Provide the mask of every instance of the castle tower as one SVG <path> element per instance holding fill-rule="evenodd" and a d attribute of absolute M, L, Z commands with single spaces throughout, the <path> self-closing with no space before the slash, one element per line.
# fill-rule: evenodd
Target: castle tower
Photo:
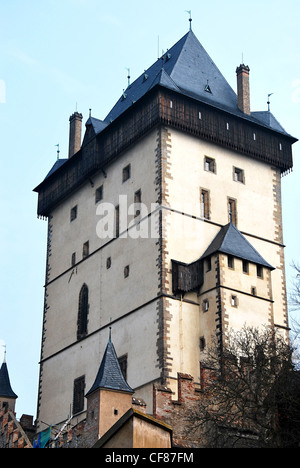
<path fill-rule="evenodd" d="M 285 282 L 281 203 L 281 177 L 292 169 L 292 146 L 297 140 L 288 134 L 269 111 L 253 112 L 250 105 L 249 68 L 243 65 L 237 71 L 237 94 L 232 89 L 193 33 L 191 30 L 127 88 L 104 120 L 89 116 L 80 149 L 72 156 L 58 161 L 35 190 L 38 194 L 38 215 L 48 219 L 48 239 L 43 330 L 39 389 L 38 430 L 44 429 L 43 423 L 55 425 L 67 419 L 71 404 L 76 422 L 86 417 L 86 405 L 82 396 L 93 384 L 99 360 L 106 350 L 108 328 L 113 324 L 115 345 L 119 352 L 118 359 L 126 380 L 137 396 L 145 400 L 150 414 L 153 384 L 161 383 L 177 391 L 177 372 L 190 374 L 199 384 L 201 361 L 211 337 L 216 335 L 221 346 L 228 332 L 244 325 L 277 327 L 288 337 L 288 323 Z"/>

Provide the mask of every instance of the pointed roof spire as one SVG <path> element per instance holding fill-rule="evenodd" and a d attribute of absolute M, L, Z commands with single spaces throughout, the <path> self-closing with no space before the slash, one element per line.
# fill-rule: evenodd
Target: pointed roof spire
<path fill-rule="evenodd" d="M 116 353 L 114 346 L 111 340 L 111 328 L 110 326 L 109 338 L 104 355 L 103 356 L 95 381 L 88 393 L 85 395 L 87 396 L 96 390 L 101 389 L 107 389 L 131 393 L 134 393 L 133 389 L 129 386 L 124 377 L 121 370 Z"/>
<path fill-rule="evenodd" d="M 6 362 L 6 347 L 5 350 L 3 362 L 0 371 L 0 397 L 10 398 L 15 399 L 19 398 L 18 397 L 13 391 L 10 382 L 8 370 Z"/>

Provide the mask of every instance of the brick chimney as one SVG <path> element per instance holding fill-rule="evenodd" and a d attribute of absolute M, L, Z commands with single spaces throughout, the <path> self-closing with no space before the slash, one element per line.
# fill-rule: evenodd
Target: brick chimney
<path fill-rule="evenodd" d="M 69 120 L 70 122 L 69 143 L 69 158 L 70 158 L 81 149 L 81 132 L 82 120 L 83 116 L 77 112 L 76 112 L 72 115 L 71 115 Z"/>
<path fill-rule="evenodd" d="M 242 63 L 236 70 L 237 76 L 237 88 L 238 104 L 238 108 L 244 113 L 250 115 L 250 91 L 249 76 L 250 68 Z"/>

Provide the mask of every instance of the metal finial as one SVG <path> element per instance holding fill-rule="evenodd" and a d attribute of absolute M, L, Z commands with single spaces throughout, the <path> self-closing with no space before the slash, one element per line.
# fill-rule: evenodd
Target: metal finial
<path fill-rule="evenodd" d="M 130 74 L 130 68 L 126 68 L 126 69 L 128 73 L 127 80 L 128 78 L 128 88 L 130 85 L 130 77 L 131 79 Z"/>
<path fill-rule="evenodd" d="M 57 160 L 59 160 L 59 152 L 60 154 L 59 144 L 56 144 L 58 145 L 54 145 L 58 148 L 57 151 Z"/>
<path fill-rule="evenodd" d="M 111 330 L 112 328 L 110 324 L 109 328 L 109 340 L 111 343 Z M 110 323 L 112 322 L 112 318 L 110 316 Z"/>
<path fill-rule="evenodd" d="M 189 13 L 190 17 L 189 19 L 190 25 L 189 29 L 191 32 L 192 28 L 192 21 L 191 10 L 185 10 L 185 12 Z"/>
<path fill-rule="evenodd" d="M 270 96 L 271 96 L 275 93 L 272 93 L 268 94 L 268 103 L 267 101 L 268 107 L 268 112 L 270 112 Z"/>
<path fill-rule="evenodd" d="M 90 107 L 89 112 L 89 117 L 91 117 L 91 113 L 92 109 Z"/>

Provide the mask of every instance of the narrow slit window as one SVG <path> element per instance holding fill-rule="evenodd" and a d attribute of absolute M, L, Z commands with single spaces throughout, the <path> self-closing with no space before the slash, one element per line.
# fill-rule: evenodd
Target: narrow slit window
<path fill-rule="evenodd" d="M 119 205 L 115 207 L 115 236 L 116 238 L 119 237 L 120 231 L 120 220 Z"/>
<path fill-rule="evenodd" d="M 95 194 L 95 203 L 97 203 L 103 199 L 103 185 L 102 185 L 96 189 Z"/>
<path fill-rule="evenodd" d="M 257 277 L 263 279 L 263 267 L 261 265 L 257 265 Z"/>
<path fill-rule="evenodd" d="M 200 213 L 202 218 L 206 219 L 210 219 L 209 200 L 209 191 L 204 189 L 201 189 L 200 196 Z"/>
<path fill-rule="evenodd" d="M 88 241 L 84 243 L 83 246 L 83 258 L 86 258 L 89 254 L 89 241 Z"/>
<path fill-rule="evenodd" d="M 70 220 L 71 222 L 77 218 L 77 205 L 73 207 L 70 212 Z"/>
<path fill-rule="evenodd" d="M 126 180 L 130 179 L 131 175 L 131 166 L 129 163 L 127 166 L 123 168 L 122 179 L 123 182 L 128 181 Z"/>
<path fill-rule="evenodd" d="M 141 212 L 140 205 L 142 200 L 141 196 L 142 197 L 141 191 L 140 189 L 136 191 L 134 195 L 135 213 L 135 217 L 139 216 Z"/>
<path fill-rule="evenodd" d="M 228 216 L 229 222 L 230 222 L 236 226 L 237 224 L 237 203 L 235 199 L 228 198 Z"/>
<path fill-rule="evenodd" d="M 209 301 L 208 299 L 204 299 L 202 304 L 202 308 L 203 312 L 207 312 L 209 309 Z"/>
<path fill-rule="evenodd" d="M 248 274 L 249 274 L 249 262 L 245 260 L 243 260 L 242 263 L 242 267 L 243 273 Z"/>

